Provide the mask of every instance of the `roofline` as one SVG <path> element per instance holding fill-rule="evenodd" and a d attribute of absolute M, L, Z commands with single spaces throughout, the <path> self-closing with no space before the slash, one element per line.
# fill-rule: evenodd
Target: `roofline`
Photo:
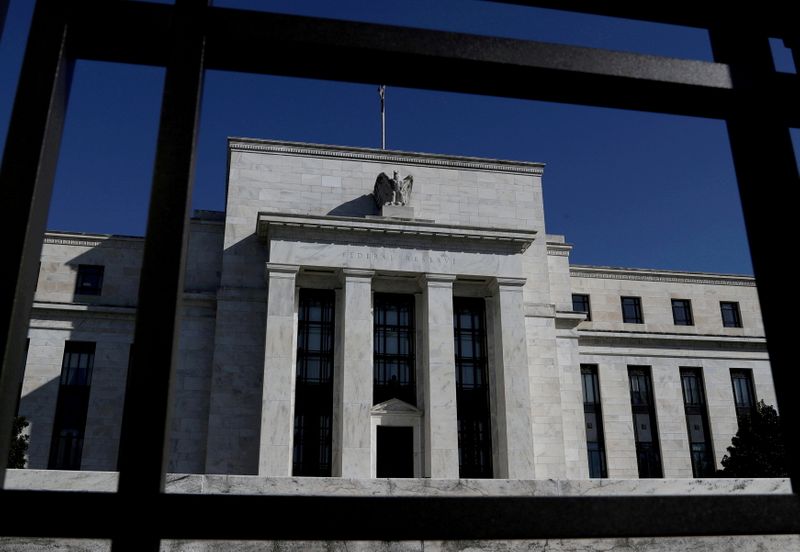
<path fill-rule="evenodd" d="M 390 163 L 460 169 L 492 171 L 541 176 L 545 167 L 544 163 L 437 154 L 359 147 L 320 144 L 277 140 L 258 139 L 242 137 L 228 137 L 228 151 L 259 152 L 273 154 L 345 159 L 355 159 L 363 162 Z"/>
<path fill-rule="evenodd" d="M 576 277 L 663 282 L 686 283 L 695 283 L 721 285 L 733 285 L 753 287 L 757 284 L 753 275 L 732 274 L 684 271 L 672 270 L 614 267 L 603 266 L 581 265 L 570 265 L 570 277 Z"/>

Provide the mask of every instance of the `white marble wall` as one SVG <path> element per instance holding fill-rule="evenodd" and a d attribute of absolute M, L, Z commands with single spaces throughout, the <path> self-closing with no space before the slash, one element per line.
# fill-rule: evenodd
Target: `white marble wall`
<path fill-rule="evenodd" d="M 498 438 L 495 445 L 499 450 L 498 458 L 499 462 L 495 467 L 495 476 L 500 478 L 519 479 L 529 479 L 534 477 L 534 448 L 531 418 L 531 404 L 529 372 L 522 287 L 525 279 L 497 279 L 494 283 L 492 300 L 486 303 L 491 312 L 490 319 L 494 329 L 493 334 L 494 352 L 492 369 L 494 386 L 492 398 L 496 403 L 496 419 L 494 423 Z"/>
<path fill-rule="evenodd" d="M 426 274 L 421 279 L 423 287 L 423 328 L 424 338 L 422 350 L 424 371 L 422 380 L 425 410 L 424 426 L 426 458 L 424 476 L 432 478 L 457 478 L 459 473 L 455 357 L 453 334 L 453 276 Z"/>
<path fill-rule="evenodd" d="M 620 355 L 610 348 L 607 354 L 581 354 L 580 362 L 597 364 L 599 368 L 604 430 L 610 478 L 633 478 L 638 476 L 636 461 L 627 369 L 629 365 L 651 366 L 656 409 L 657 424 L 665 478 L 692 478 L 692 472 L 684 407 L 680 384 L 680 367 L 700 368 L 704 379 L 712 446 L 718 469 L 738 428 L 733 400 L 730 372 L 731 368 L 753 369 L 757 397 L 774 401 L 774 388 L 770 380 L 769 362 L 762 360 L 751 360 L 693 357 L 686 350 L 682 356 L 675 355 L 655 356 Z"/>
<path fill-rule="evenodd" d="M 292 465 L 297 337 L 297 296 L 295 284 L 299 266 L 266 263 L 268 284 L 266 328 L 259 453 L 259 475 L 272 476 L 289 476 L 292 472 Z"/>
<path fill-rule="evenodd" d="M 373 334 L 371 281 L 374 274 L 370 271 L 343 269 L 342 274 L 342 286 L 340 306 L 342 317 L 341 340 L 338 344 L 339 369 L 334 372 L 335 397 L 339 403 L 334 405 L 333 426 L 334 450 L 336 454 L 333 465 L 334 475 L 344 477 L 369 478 L 371 474 L 371 420 L 370 415 L 373 399 Z"/>
<path fill-rule="evenodd" d="M 554 312 L 551 306 L 532 305 L 526 304 L 525 326 L 528 352 L 529 382 L 536 478 L 562 478 L 565 474 L 565 455 L 560 381 Z"/>
<path fill-rule="evenodd" d="M 590 294 L 592 320 L 581 324 L 582 330 L 614 330 L 705 335 L 743 336 L 764 337 L 764 331 L 754 279 L 745 277 L 728 277 L 708 274 L 617 269 L 607 270 L 601 268 L 577 266 L 572 268 L 573 272 L 571 279 L 572 293 Z M 622 323 L 620 296 L 633 296 L 641 298 L 644 324 Z M 690 299 L 694 320 L 694 326 L 675 326 L 670 299 Z M 723 328 L 720 310 L 720 301 L 733 301 L 739 303 L 743 328 Z"/>
<path fill-rule="evenodd" d="M 587 447 L 583 400 L 582 378 L 580 368 L 580 359 L 578 351 L 578 333 L 573 328 L 574 321 L 557 321 L 557 356 L 559 369 L 564 447 L 565 477 L 572 479 L 588 479 Z"/>

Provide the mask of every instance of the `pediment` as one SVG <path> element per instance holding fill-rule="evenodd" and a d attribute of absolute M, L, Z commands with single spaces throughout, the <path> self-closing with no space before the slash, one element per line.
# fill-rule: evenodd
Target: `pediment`
<path fill-rule="evenodd" d="M 422 411 L 414 406 L 406 402 L 399 399 L 393 398 L 373 406 L 371 410 L 371 414 L 390 414 L 412 416 L 422 416 Z"/>

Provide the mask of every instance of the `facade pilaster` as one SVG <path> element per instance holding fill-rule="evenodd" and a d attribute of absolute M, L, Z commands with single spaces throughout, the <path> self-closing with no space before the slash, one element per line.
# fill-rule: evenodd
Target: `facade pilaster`
<path fill-rule="evenodd" d="M 425 455 L 424 470 L 425 477 L 458 479 L 459 475 L 455 361 L 453 323 L 453 283 L 456 276 L 441 274 L 425 274 L 419 279 L 423 289 L 423 337 L 422 356 L 424 409 L 425 407 L 424 428 Z"/>
<path fill-rule="evenodd" d="M 292 450 L 295 389 L 295 371 L 297 340 L 297 319 L 296 276 L 300 266 L 272 263 L 267 262 L 266 266 L 268 290 L 261 419 L 258 470 L 258 474 L 264 476 L 292 476 Z"/>

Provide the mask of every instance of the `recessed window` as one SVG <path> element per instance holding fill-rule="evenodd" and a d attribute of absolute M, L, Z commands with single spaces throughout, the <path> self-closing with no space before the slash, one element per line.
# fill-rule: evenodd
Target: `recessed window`
<path fill-rule="evenodd" d="M 456 386 L 459 464 L 459 477 L 464 478 L 493 478 L 492 455 L 491 422 L 489 392 L 488 361 L 486 351 L 485 301 L 480 299 L 455 297 L 453 301 L 455 349 Z"/>
<path fill-rule="evenodd" d="M 65 346 L 52 437 L 48 469 L 79 470 L 81 465 L 82 450 L 88 409 L 89 393 L 91 383 L 95 353 L 95 342 L 76 342 L 66 341 Z"/>
<path fill-rule="evenodd" d="M 414 295 L 408 295 L 375 293 L 373 302 L 374 324 L 374 355 L 373 359 L 374 377 L 373 404 L 377 404 L 395 398 L 416 406 L 414 338 Z"/>
<path fill-rule="evenodd" d="M 660 454 L 660 450 L 655 411 L 655 406 L 652 385 L 650 366 L 629 366 L 628 368 L 635 441 L 639 478 L 659 478 L 663 476 Z"/>
<path fill-rule="evenodd" d="M 293 476 L 331 476 L 332 464 L 332 424 L 333 400 L 335 293 L 331 290 L 321 290 L 301 289 L 298 313 L 298 344 L 297 348 L 293 456 Z"/>
<path fill-rule="evenodd" d="M 625 323 L 643 324 L 644 322 L 642 307 L 641 302 L 641 298 L 637 297 L 621 297 L 621 302 L 623 321 Z"/>
<path fill-rule="evenodd" d="M 720 304 L 723 327 L 738 328 L 742 328 L 742 321 L 738 302 L 720 302 Z"/>
<path fill-rule="evenodd" d="M 698 368 L 681 368 L 680 372 L 691 457 L 693 477 L 714 477 L 715 468 L 712 450 L 704 389 L 702 371 Z"/>
<path fill-rule="evenodd" d="M 674 323 L 676 325 L 690 326 L 694 325 L 690 300 L 682 299 L 672 299 L 672 308 Z"/>
<path fill-rule="evenodd" d="M 606 478 L 607 474 L 600 394 L 597 365 L 581 364 L 581 370 L 584 405 L 584 410 L 590 478 Z"/>
<path fill-rule="evenodd" d="M 756 400 L 753 382 L 752 371 L 747 369 L 730 369 L 737 420 L 740 426 L 751 417 L 756 407 Z"/>
<path fill-rule="evenodd" d="M 573 311 L 577 312 L 586 313 L 586 321 L 591 321 L 590 295 L 586 294 L 572 294 Z"/>
<path fill-rule="evenodd" d="M 103 265 L 84 265 L 82 264 L 78 266 L 78 272 L 75 291 L 75 295 L 93 295 L 97 296 L 101 295 L 103 281 L 104 269 Z"/>

